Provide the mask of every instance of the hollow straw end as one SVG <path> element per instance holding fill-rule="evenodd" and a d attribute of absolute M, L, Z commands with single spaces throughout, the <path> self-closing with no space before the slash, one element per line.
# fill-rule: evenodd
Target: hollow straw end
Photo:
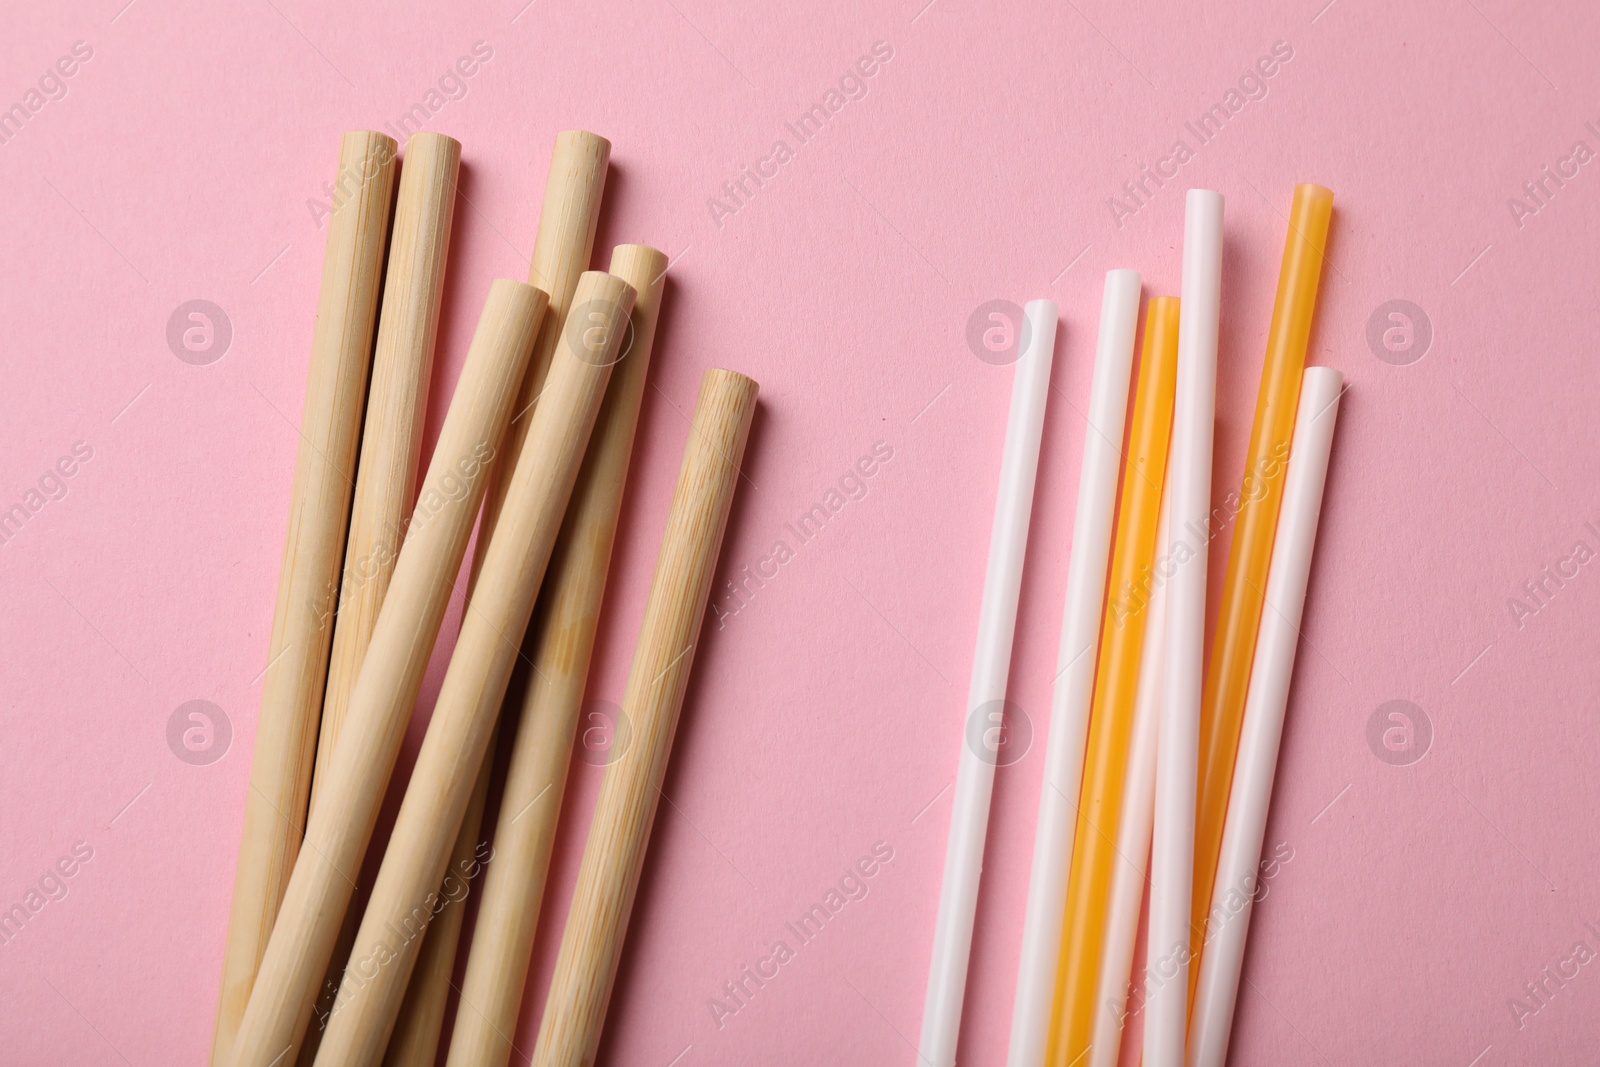
<path fill-rule="evenodd" d="M 1316 405 L 1310 414 L 1313 421 L 1324 417 L 1330 410 L 1335 410 L 1344 390 L 1344 378 L 1342 372 L 1334 368 L 1323 366 L 1306 367 L 1302 377 L 1300 405 Z"/>
<path fill-rule="evenodd" d="M 1186 195 L 1186 212 L 1190 214 L 1213 215 L 1220 219 L 1224 206 L 1224 196 L 1218 191 L 1200 188 L 1190 188 Z"/>
<path fill-rule="evenodd" d="M 1319 184 L 1307 182 L 1295 185 L 1294 195 L 1296 200 L 1303 199 L 1331 206 L 1334 196 L 1333 190 Z"/>
<path fill-rule="evenodd" d="M 598 134 L 584 130 L 575 129 L 559 131 L 555 139 L 555 155 L 559 157 L 571 155 L 587 156 L 603 167 L 609 161 L 612 145 L 608 139 Z"/>
<path fill-rule="evenodd" d="M 665 253 L 651 246 L 640 244 L 619 244 L 613 248 L 611 261 L 608 269 L 611 274 L 618 276 L 649 277 L 652 285 L 661 280 L 669 265 L 669 258 Z"/>
<path fill-rule="evenodd" d="M 1029 318 L 1042 322 L 1055 322 L 1059 315 L 1059 307 L 1056 301 L 1044 298 L 1029 301 L 1025 306 L 1024 311 Z"/>
<path fill-rule="evenodd" d="M 422 153 L 452 161 L 458 161 L 463 146 L 458 140 L 448 135 L 435 131 L 419 131 L 408 138 L 405 144 L 405 160 L 412 160 Z"/>
<path fill-rule="evenodd" d="M 1115 268 L 1107 271 L 1105 278 L 1105 284 L 1106 288 L 1130 286 L 1138 290 L 1142 285 L 1142 277 L 1139 271 L 1131 268 Z"/>

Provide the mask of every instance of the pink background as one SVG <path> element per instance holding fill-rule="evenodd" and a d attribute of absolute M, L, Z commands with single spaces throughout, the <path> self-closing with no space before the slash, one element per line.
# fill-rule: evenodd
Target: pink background
<path fill-rule="evenodd" d="M 1582 141 L 1600 150 L 1599 10 L 1579 3 L 1117 3 L 829 2 L 782 9 L 699 0 L 583 5 L 561 0 L 379 5 L 98 0 L 92 4 L 9 5 L 0 39 L 0 106 L 10 106 L 80 40 L 94 54 L 0 151 L 4 419 L 0 421 L 0 510 L 20 501 L 78 441 L 93 455 L 0 551 L 0 906 L 19 902 L 80 841 L 93 856 L 0 952 L 0 1061 L 19 1064 L 200 1064 L 209 1038 L 325 235 L 305 204 L 332 175 L 340 131 L 395 121 L 480 40 L 494 55 L 428 123 L 466 145 L 429 427 L 432 442 L 489 279 L 525 276 L 553 134 L 593 128 L 615 144 L 596 261 L 622 240 L 655 243 L 675 259 L 590 695 L 619 699 L 700 373 L 724 365 L 759 379 L 763 398 L 721 575 L 756 561 L 878 441 L 894 456 L 738 615 L 707 627 L 601 1050 L 607 1064 L 912 1064 L 917 1035 L 1011 371 L 978 360 L 964 339 L 968 315 L 985 300 L 1055 297 L 1062 317 L 1010 691 L 1038 729 L 1029 755 L 998 774 L 960 1060 L 1004 1062 L 1103 271 L 1136 266 L 1150 295 L 1177 291 L 1184 186 L 1219 188 L 1228 198 L 1215 497 L 1238 485 L 1293 183 L 1317 180 L 1338 196 L 1311 358 L 1348 376 L 1268 842 L 1293 848 L 1254 921 L 1233 1063 L 1589 1063 L 1600 1032 L 1600 965 L 1586 965 L 1520 1026 L 1509 1001 L 1582 940 L 1599 949 L 1595 614 L 1600 580 L 1590 564 L 1519 621 L 1507 601 L 1582 541 L 1599 550 L 1593 354 L 1600 164 L 1588 163 L 1519 227 L 1506 201 Z M 1294 55 L 1153 201 L 1116 226 L 1106 203 L 1280 40 Z M 879 841 L 894 859 L 745 1006 L 717 1023 L 708 1003 Z M 600 770 L 576 763 L 518 1046 L 529 1054 Z M 168 716 L 190 699 L 215 701 L 232 721 L 232 749 L 206 767 L 180 762 L 165 741 Z M 1369 716 L 1392 698 L 1415 702 L 1432 721 L 1432 750 L 1409 767 L 1381 762 L 1365 739 Z M 234 333 L 223 359 L 195 367 L 167 348 L 168 315 L 196 297 L 223 307 Z M 1368 316 L 1399 297 L 1422 307 L 1435 335 L 1421 361 L 1394 367 L 1367 346 Z M 800 147 L 785 128 L 881 40 L 894 54 L 814 140 Z M 795 158 L 720 227 L 706 202 L 782 137 Z M 408 766 L 443 669 L 437 654 L 405 755 Z"/>

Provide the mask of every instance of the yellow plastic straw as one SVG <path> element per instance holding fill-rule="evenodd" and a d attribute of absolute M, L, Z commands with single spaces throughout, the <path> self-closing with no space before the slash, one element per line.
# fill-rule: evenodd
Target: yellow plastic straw
<path fill-rule="evenodd" d="M 1046 1063 L 1056 1067 L 1078 1064 L 1091 1041 L 1107 908 L 1114 869 L 1116 840 L 1121 819 L 1134 707 L 1149 599 L 1155 577 L 1153 568 L 1161 500 L 1172 426 L 1177 366 L 1179 299 L 1155 296 L 1147 306 L 1144 341 L 1121 494 L 1083 776 Z"/>
<path fill-rule="evenodd" d="M 1321 186 L 1304 182 L 1295 189 L 1245 469 L 1202 706 L 1191 929 L 1193 960 L 1189 969 L 1191 1009 L 1213 889 L 1267 579 L 1282 498 L 1283 485 L 1332 208 L 1333 192 Z"/>

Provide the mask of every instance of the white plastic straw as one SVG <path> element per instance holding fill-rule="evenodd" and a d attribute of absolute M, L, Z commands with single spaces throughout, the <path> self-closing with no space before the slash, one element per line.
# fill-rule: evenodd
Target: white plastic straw
<path fill-rule="evenodd" d="M 1117 839 L 1117 858 L 1105 921 L 1107 926 L 1088 1065 L 1092 1067 L 1117 1067 L 1125 1019 L 1130 1012 L 1126 991 L 1131 980 L 1140 913 L 1144 899 L 1153 820 L 1157 738 L 1162 695 L 1165 637 L 1166 597 L 1163 570 L 1170 562 L 1158 555 L 1153 567 L 1153 586 L 1148 597 L 1146 633 L 1135 697 L 1133 730 L 1125 785 L 1124 814 Z M 1171 495 L 1163 494 L 1156 545 L 1165 545 L 1169 539 Z"/>
<path fill-rule="evenodd" d="M 1035 483 L 1043 419 L 1053 359 L 1058 309 L 1052 300 L 1034 300 L 1025 307 L 1025 345 L 1015 369 L 979 622 L 953 805 L 922 1028 L 919 1063 L 936 1067 L 950 1067 L 954 1064 L 997 754 L 992 748 L 971 745 L 967 728 L 973 714 L 988 704 L 998 711 L 1006 694 L 1021 577 Z"/>
<path fill-rule="evenodd" d="M 1198 752 L 1198 725 L 1203 683 L 1203 647 L 1222 246 L 1223 196 L 1213 190 L 1190 189 L 1186 197 L 1176 399 L 1167 491 L 1172 495 L 1172 526 L 1167 550 L 1176 568 L 1167 588 L 1167 639 L 1164 696 L 1158 744 L 1156 801 L 1151 864 L 1151 902 L 1146 974 L 1144 1067 L 1182 1067 L 1185 1044 Z"/>
<path fill-rule="evenodd" d="M 1134 270 L 1112 270 L 1106 275 L 1067 581 L 1066 600 L 1025 918 L 1008 1056 L 1008 1067 L 1040 1067 L 1044 1059 L 1054 992 L 1102 616 L 1141 285 L 1140 275 Z M 935 1067 L 949 1067 L 947 1061 L 933 1061 Z"/>
<path fill-rule="evenodd" d="M 1342 374 L 1332 368 L 1314 367 L 1304 372 L 1282 505 L 1265 592 L 1266 603 L 1254 655 L 1205 948 L 1202 959 L 1188 1052 L 1189 1067 L 1224 1067 L 1254 899 L 1270 801 L 1342 383 Z"/>

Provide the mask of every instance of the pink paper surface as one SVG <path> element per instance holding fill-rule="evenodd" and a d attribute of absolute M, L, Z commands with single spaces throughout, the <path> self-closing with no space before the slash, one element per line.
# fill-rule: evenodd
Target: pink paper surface
<path fill-rule="evenodd" d="M 615 146 L 595 262 L 623 240 L 656 244 L 674 261 L 589 695 L 619 700 L 700 375 L 722 365 L 757 378 L 762 398 L 718 578 L 717 608 L 701 643 L 600 1052 L 604 1064 L 913 1064 L 1011 374 L 968 347 L 968 317 L 985 301 L 1054 297 L 1062 317 L 1009 694 L 1035 727 L 1031 751 L 998 774 L 961 1045 L 962 1064 L 1004 1062 L 1102 279 L 1110 267 L 1140 268 L 1148 295 L 1178 290 L 1183 188 L 1211 186 L 1228 197 L 1214 498 L 1238 487 L 1293 183 L 1316 180 L 1338 195 L 1310 358 L 1348 376 L 1268 838 L 1292 851 L 1254 918 L 1232 1063 L 1589 1064 L 1600 1033 L 1600 894 L 1594 614 L 1600 597 L 1600 514 L 1594 449 L 1600 9 L 1578 3 L 969 3 L 738 5 L 703 0 L 356 5 L 99 0 L 87 5 L 10 5 L 0 43 L 1 118 L 3 389 L 0 506 L 26 512 L 0 545 L 0 905 L 27 912 L 0 946 L 0 1063 L 192 1065 L 207 1055 L 325 238 L 315 210 L 344 129 L 395 124 L 412 109 L 466 146 L 427 437 L 431 448 L 489 280 L 525 276 L 553 135 L 566 127 L 603 132 Z M 575 763 L 517 1045 L 523 1063 L 532 1047 L 600 769 Z M 222 708 L 233 737 L 214 763 L 184 762 L 168 744 L 168 720 L 191 699 Z M 221 307 L 232 337 L 220 359 L 184 362 L 166 339 L 173 311 L 197 298 Z M 872 851 L 893 856 L 804 944 L 787 929 Z M 401 772 L 415 753 L 459 617 L 456 602 L 412 728 Z M 1369 721 L 1394 699 L 1423 709 L 1411 730 L 1369 743 Z M 793 953 L 764 984 L 726 991 L 782 940 Z M 840 505 L 803 544 L 787 524 L 818 503 Z M 726 592 L 747 567 L 769 574 L 741 608 Z M 1188 127 L 1216 104 L 1229 118 L 1205 144 Z M 469 78 L 440 80 L 476 46 L 492 53 Z M 790 126 L 817 103 L 829 119 L 803 143 Z M 1228 544 L 1212 543 L 1212 607 Z"/>

